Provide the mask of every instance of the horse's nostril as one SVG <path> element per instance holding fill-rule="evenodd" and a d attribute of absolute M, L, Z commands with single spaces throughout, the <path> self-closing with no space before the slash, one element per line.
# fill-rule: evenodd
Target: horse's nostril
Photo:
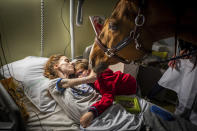
<path fill-rule="evenodd" d="M 104 71 L 104 70 L 108 68 L 108 64 L 104 62 L 102 62 L 100 63 L 93 68 L 96 73 L 99 73 Z"/>

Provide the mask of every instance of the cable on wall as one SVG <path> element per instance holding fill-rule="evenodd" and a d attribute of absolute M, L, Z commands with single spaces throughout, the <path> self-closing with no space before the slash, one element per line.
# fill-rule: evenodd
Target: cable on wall
<path fill-rule="evenodd" d="M 71 56 L 72 60 L 76 57 L 74 56 L 75 54 L 75 48 L 74 50 L 75 45 L 75 41 L 74 28 L 74 0 L 70 0 L 70 29 L 71 43 Z"/>
<path fill-rule="evenodd" d="M 70 45 L 69 46 L 71 39 L 71 37 L 70 32 L 64 21 L 63 16 L 63 9 L 65 2 L 65 0 L 64 0 L 61 8 L 61 13 L 60 17 L 64 27 L 66 30 L 69 36 L 69 40 L 66 41 L 66 46 L 65 46 L 63 54 L 66 55 L 66 51 L 67 49 Z"/>
<path fill-rule="evenodd" d="M 41 35 L 40 40 L 40 56 L 43 56 L 44 50 L 44 0 L 41 0 L 41 22 L 40 31 Z"/>

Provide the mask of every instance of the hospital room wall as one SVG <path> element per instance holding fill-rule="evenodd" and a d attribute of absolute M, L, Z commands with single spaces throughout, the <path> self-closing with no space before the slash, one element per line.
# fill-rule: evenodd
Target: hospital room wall
<path fill-rule="evenodd" d="M 6 59 L 8 63 L 21 59 L 27 56 L 40 56 L 40 0 L 0 0 L 0 30 L 2 41 L 2 45 L 5 53 Z M 44 0 L 44 53 L 43 57 L 48 57 L 53 54 L 62 53 L 60 54 L 66 53 L 64 54 L 71 58 L 70 43 L 70 36 L 69 32 L 70 28 L 69 19 L 69 0 Z M 89 16 L 96 15 L 108 17 L 111 13 L 113 8 L 118 0 L 85 0 L 83 6 L 83 24 L 81 27 L 76 26 L 76 20 L 77 0 L 75 0 L 74 21 L 75 47 L 75 56 L 81 56 L 85 48 L 89 45 L 93 43 L 95 35 L 94 31 L 89 20 Z M 1 49 L 0 52 L 1 59 L 3 59 L 3 54 Z M 5 64 L 5 61 L 2 62 Z"/>

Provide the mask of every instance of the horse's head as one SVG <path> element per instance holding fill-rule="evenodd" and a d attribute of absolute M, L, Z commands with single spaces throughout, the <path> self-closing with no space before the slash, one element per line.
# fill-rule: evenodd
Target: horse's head
<path fill-rule="evenodd" d="M 136 60 L 142 57 L 145 53 L 145 52 L 139 49 L 136 49 L 137 43 L 142 43 L 141 38 L 143 35 L 143 31 L 142 33 L 140 28 L 135 30 L 136 26 L 135 23 L 135 19 L 138 15 L 139 11 L 139 9 L 134 1 L 126 0 L 120 0 L 114 9 L 114 10 L 110 18 L 106 19 L 104 26 L 101 32 L 95 41 L 91 50 L 89 59 L 95 72 L 99 72 L 104 70 L 105 69 L 110 65 L 115 64 L 119 62 L 124 62 L 126 63 L 133 60 Z M 139 23 L 140 24 L 142 23 L 144 19 L 140 18 L 141 19 Z M 138 37 L 139 33 L 141 36 Z M 137 0 L 135 2 L 139 2 Z"/>

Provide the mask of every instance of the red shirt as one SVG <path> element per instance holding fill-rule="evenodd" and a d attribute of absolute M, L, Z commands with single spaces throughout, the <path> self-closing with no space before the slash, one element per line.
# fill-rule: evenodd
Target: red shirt
<path fill-rule="evenodd" d="M 97 116 L 104 112 L 106 109 L 112 105 L 114 98 L 115 95 L 128 95 L 135 94 L 136 92 L 137 86 L 135 78 L 130 75 L 131 74 L 126 74 L 119 71 L 113 73 L 113 71 L 109 69 L 107 69 L 97 77 L 97 79 L 94 84 L 96 90 L 98 90 L 102 96 L 101 100 L 95 103 L 90 107 L 90 111 L 93 111 L 94 115 Z"/>

